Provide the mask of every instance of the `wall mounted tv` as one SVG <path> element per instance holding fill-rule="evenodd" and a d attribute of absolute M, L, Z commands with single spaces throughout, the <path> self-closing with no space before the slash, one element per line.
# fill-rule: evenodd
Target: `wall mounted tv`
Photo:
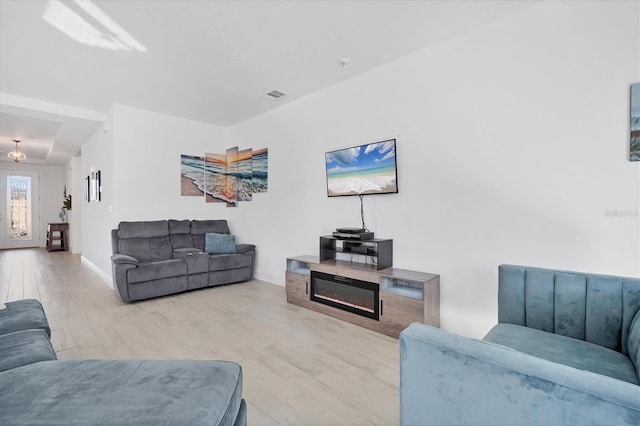
<path fill-rule="evenodd" d="M 356 195 L 398 193 L 396 154 L 396 139 L 387 140 L 325 153 L 327 185 L 327 193 L 329 197 Z"/>

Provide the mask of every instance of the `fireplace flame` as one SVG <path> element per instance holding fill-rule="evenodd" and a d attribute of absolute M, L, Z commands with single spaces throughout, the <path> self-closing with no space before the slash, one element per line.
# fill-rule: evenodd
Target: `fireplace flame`
<path fill-rule="evenodd" d="M 315 296 L 322 299 L 335 302 L 344 305 L 372 313 L 375 313 L 374 309 L 370 308 L 369 306 L 363 305 L 357 301 L 351 299 L 348 301 L 337 297 L 337 295 L 332 296 L 319 293 L 315 293 Z"/>

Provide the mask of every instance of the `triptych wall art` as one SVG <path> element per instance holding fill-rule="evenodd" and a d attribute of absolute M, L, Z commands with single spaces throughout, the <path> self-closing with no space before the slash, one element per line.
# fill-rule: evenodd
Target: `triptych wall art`
<path fill-rule="evenodd" d="M 204 196 L 207 203 L 226 203 L 228 207 L 236 207 L 239 201 L 251 201 L 254 193 L 268 192 L 268 148 L 256 150 L 249 149 L 239 150 L 237 146 L 226 150 L 226 154 L 205 153 L 204 157 L 185 155 L 181 155 L 181 196 Z"/>

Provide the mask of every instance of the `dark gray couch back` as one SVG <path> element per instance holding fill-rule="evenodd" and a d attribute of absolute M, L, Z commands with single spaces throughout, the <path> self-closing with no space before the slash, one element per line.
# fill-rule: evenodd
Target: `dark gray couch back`
<path fill-rule="evenodd" d="M 142 262 L 149 262 L 172 259 L 174 249 L 193 247 L 205 251 L 205 233 L 222 233 L 229 234 L 230 231 L 226 220 L 161 220 L 156 221 L 121 222 L 116 230 L 112 231 L 112 250 L 114 254 L 122 254 L 131 256 Z"/>
<path fill-rule="evenodd" d="M 161 221 L 125 222 L 121 222 L 118 227 L 118 249 L 119 253 L 131 256 L 142 262 L 150 262 L 171 259 L 173 256 L 173 250 L 170 243 L 169 234 L 168 221 L 163 220 Z"/>
<path fill-rule="evenodd" d="M 193 242 L 191 234 L 191 224 L 189 220 L 168 220 L 169 231 L 169 235 L 171 244 L 174 249 L 187 248 L 193 247 Z"/>

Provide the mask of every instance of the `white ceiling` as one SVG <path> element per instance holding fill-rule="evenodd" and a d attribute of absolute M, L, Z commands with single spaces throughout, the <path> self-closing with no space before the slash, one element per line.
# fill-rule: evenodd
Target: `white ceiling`
<path fill-rule="evenodd" d="M 78 43 L 43 20 L 42 15 L 49 1 L 0 0 L 0 162 L 13 147 L 12 139 L 22 139 L 21 148 L 31 161 L 62 166 L 77 151 L 90 133 L 98 127 L 105 112 L 114 102 L 226 127 L 243 121 L 296 99 L 527 7 L 537 1 L 434 1 L 245 1 L 161 0 L 93 1 L 95 5 L 146 47 L 146 51 L 115 51 Z M 262 97 L 274 88 L 288 95 L 275 101 Z M 77 3 L 64 0 L 64 6 L 87 18 Z M 346 69 L 340 64 L 343 58 L 350 60 Z M 98 28 L 97 22 L 88 16 L 87 21 Z"/>

